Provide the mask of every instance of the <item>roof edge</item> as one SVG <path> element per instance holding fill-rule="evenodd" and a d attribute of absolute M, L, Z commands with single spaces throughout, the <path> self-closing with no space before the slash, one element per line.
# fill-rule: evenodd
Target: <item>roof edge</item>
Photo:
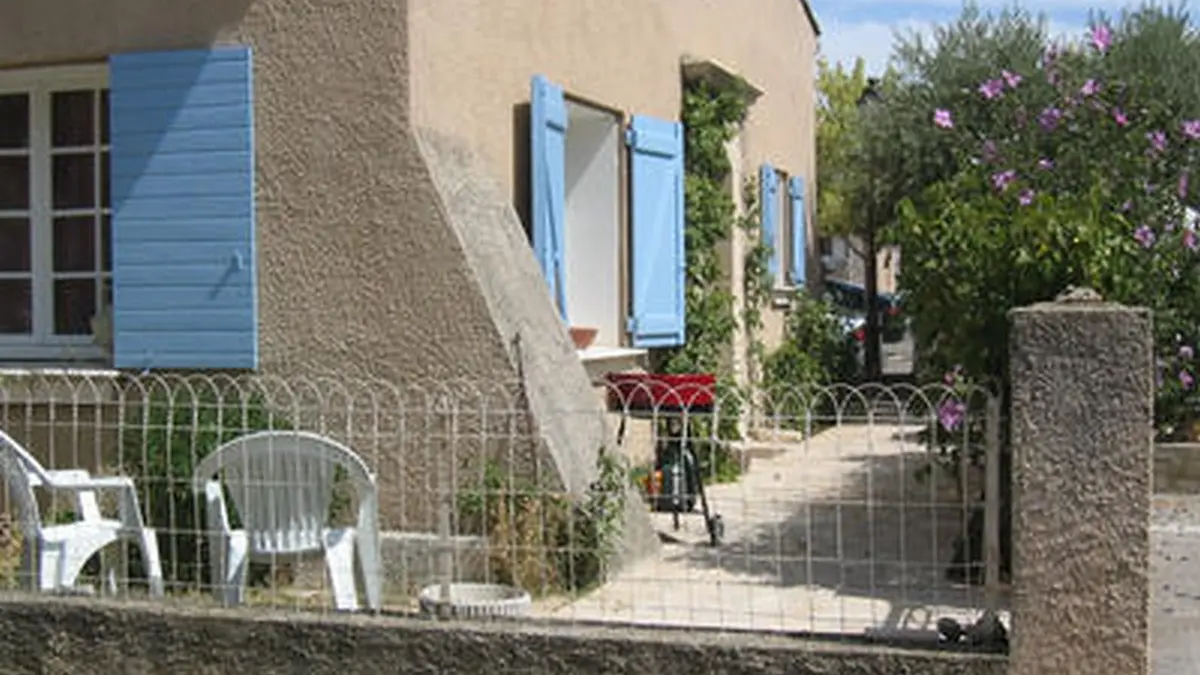
<path fill-rule="evenodd" d="M 822 33 L 821 28 L 809 0 L 799 0 L 799 1 L 807 16 L 816 36 L 819 37 Z"/>

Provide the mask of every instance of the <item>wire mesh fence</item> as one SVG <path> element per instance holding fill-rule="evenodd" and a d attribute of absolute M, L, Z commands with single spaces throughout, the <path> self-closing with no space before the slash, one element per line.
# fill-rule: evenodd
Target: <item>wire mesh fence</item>
<path fill-rule="evenodd" d="M 350 379 L 76 374 L 7 377 L 0 382 L 0 468 L 5 476 L 0 513 L 0 585 L 48 592 L 178 596 L 199 603 L 282 606 L 307 611 L 356 609 L 466 616 L 505 614 L 564 620 L 834 634 L 900 635 L 933 630 L 939 618 L 972 622 L 988 609 L 1004 613 L 1007 564 L 998 403 L 985 392 L 947 387 L 834 386 L 747 390 L 701 382 L 616 379 L 596 388 L 596 397 L 533 414 L 519 383 L 440 382 L 405 385 Z M 541 430 L 549 418 L 562 429 L 580 428 L 578 442 L 551 442 Z M 584 430 L 603 428 L 599 442 Z"/>

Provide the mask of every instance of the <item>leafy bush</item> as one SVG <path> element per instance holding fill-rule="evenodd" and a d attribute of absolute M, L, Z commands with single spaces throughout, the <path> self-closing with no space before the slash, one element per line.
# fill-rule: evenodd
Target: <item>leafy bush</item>
<path fill-rule="evenodd" d="M 910 46 L 906 59 L 914 75 L 889 105 L 889 113 L 906 107 L 908 121 L 923 118 L 906 138 L 923 137 L 926 150 L 905 153 L 943 159 L 942 175 L 900 207 L 892 238 L 905 251 L 901 278 L 918 345 L 929 360 L 923 376 L 932 377 L 959 364 L 970 378 L 999 384 L 1008 378 L 1009 309 L 1051 299 L 1071 285 L 1096 288 L 1106 299 L 1153 309 L 1161 381 L 1156 410 L 1159 438 L 1186 437 L 1200 410 L 1195 349 L 1200 338 L 1200 233 L 1189 205 L 1197 200 L 1195 180 L 1200 154 L 1200 91 L 1190 74 L 1200 65 L 1200 39 L 1181 12 L 1147 6 L 1113 23 L 1099 18 L 1081 40 L 1063 45 L 1048 42 L 1043 26 L 1019 14 L 984 19 L 968 12 L 960 23 L 940 31 L 933 51 Z"/>
<path fill-rule="evenodd" d="M 767 395 L 766 413 L 777 417 L 782 426 L 795 428 L 811 415 L 833 415 L 834 398 L 820 394 L 822 386 L 854 380 L 857 370 L 853 337 L 845 334 L 831 306 L 825 302 L 801 293 L 788 317 L 783 344 L 764 360 L 763 384 Z"/>
<path fill-rule="evenodd" d="M 630 472 L 623 458 L 602 448 L 597 459 L 598 476 L 582 499 L 552 490 L 534 481 L 509 478 L 497 463 L 486 465 L 480 487 L 461 492 L 457 500 L 459 531 L 486 536 L 492 569 L 496 581 L 525 589 L 536 595 L 586 590 L 602 582 L 607 563 L 617 551 L 623 532 L 625 506 Z"/>

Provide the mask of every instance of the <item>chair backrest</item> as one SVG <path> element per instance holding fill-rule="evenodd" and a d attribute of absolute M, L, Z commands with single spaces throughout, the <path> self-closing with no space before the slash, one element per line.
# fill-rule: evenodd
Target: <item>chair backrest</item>
<path fill-rule="evenodd" d="M 252 552 L 259 554 L 279 554 L 313 552 L 321 549 L 322 530 L 327 527 L 337 471 L 340 467 L 354 486 L 360 502 L 375 490 L 375 480 L 361 457 L 342 444 L 317 434 L 295 431 L 267 431 L 240 437 L 223 445 L 201 461 L 194 473 L 194 490 L 202 494 L 208 482 L 218 478 L 225 486 L 248 537 Z"/>
<path fill-rule="evenodd" d="M 35 486 L 49 482 L 44 469 L 36 459 L 16 441 L 4 431 L 0 430 L 0 470 L 7 488 L 10 502 L 15 506 L 18 521 L 25 537 L 32 538 L 36 536 L 41 526 L 39 507 L 33 490 Z"/>

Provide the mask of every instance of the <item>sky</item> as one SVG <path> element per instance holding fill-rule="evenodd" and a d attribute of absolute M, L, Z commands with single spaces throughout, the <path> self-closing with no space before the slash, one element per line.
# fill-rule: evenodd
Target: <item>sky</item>
<path fill-rule="evenodd" d="M 930 25 L 952 21 L 961 12 L 962 0 L 809 0 L 823 31 L 820 40 L 822 53 L 833 61 L 840 61 L 850 66 L 859 55 L 866 60 L 868 72 L 877 73 L 883 70 L 888 60 L 895 30 L 928 32 Z M 1100 10 L 1115 16 L 1122 9 L 1141 5 L 1138 0 L 1024 0 L 1018 4 L 1037 13 L 1043 13 L 1050 19 L 1050 30 L 1053 35 L 1077 35 L 1086 29 L 1090 10 Z M 983 10 L 996 10 L 1014 5 L 1012 0 L 977 0 Z"/>

